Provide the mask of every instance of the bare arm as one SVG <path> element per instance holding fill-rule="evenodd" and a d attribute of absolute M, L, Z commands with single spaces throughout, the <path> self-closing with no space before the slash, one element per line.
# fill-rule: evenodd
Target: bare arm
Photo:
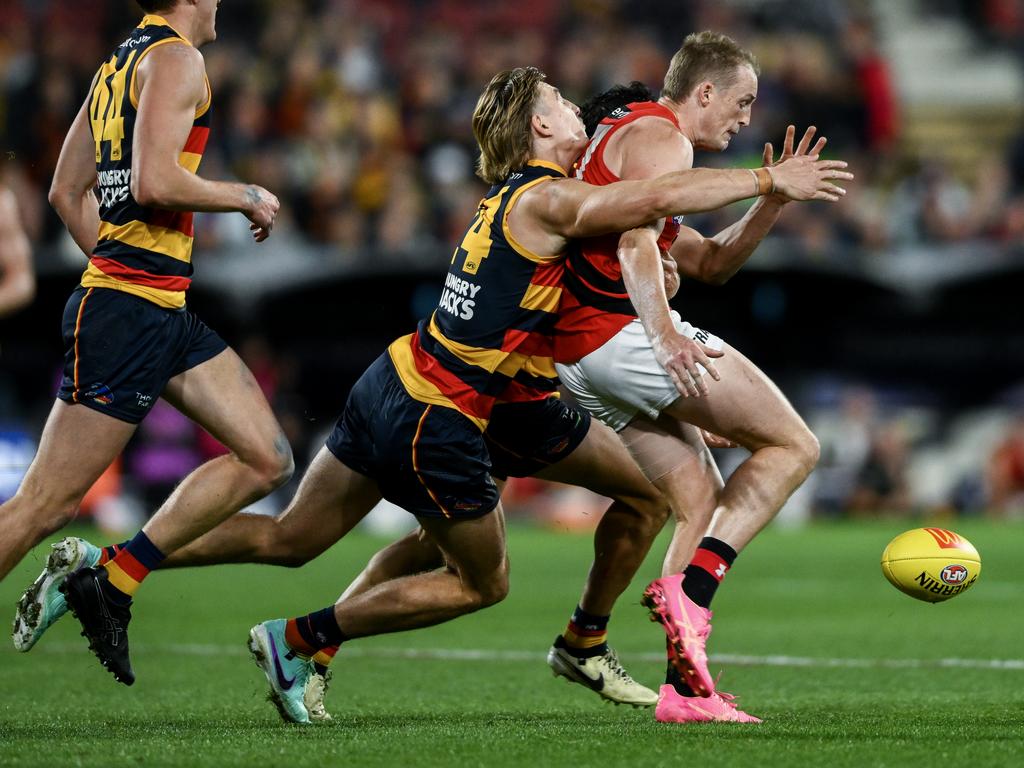
<path fill-rule="evenodd" d="M 257 241 L 268 235 L 279 205 L 276 197 L 260 186 L 207 180 L 180 165 L 179 158 L 191 130 L 196 111 L 208 98 L 203 59 L 197 50 L 187 45 L 169 44 L 155 49 L 141 61 L 137 69 L 138 111 L 133 140 L 132 195 L 139 204 L 163 209 L 217 212 L 242 212 L 253 222 Z"/>
<path fill-rule="evenodd" d="M 679 392 L 684 396 L 700 396 L 709 393 L 697 364 L 703 365 L 716 381 L 720 378 L 710 358 L 721 357 L 722 353 L 703 346 L 677 332 L 670 315 L 660 250 L 657 243 L 659 227 L 649 226 L 628 231 L 620 237 L 617 254 L 628 293 L 651 343 L 657 360 L 670 376 Z"/>
<path fill-rule="evenodd" d="M 671 250 L 671 255 L 676 261 L 682 274 L 690 278 L 713 284 L 723 284 L 743 266 L 777 221 L 784 204 L 794 199 L 838 200 L 845 191 L 825 179 L 853 179 L 852 174 L 841 170 L 846 163 L 827 163 L 829 172 L 823 181 L 822 190 L 810 197 L 800 197 L 788 188 L 760 198 L 739 221 L 710 238 L 705 238 L 693 229 L 683 227 Z M 809 127 L 795 150 L 793 144 L 795 129 L 791 124 L 788 128 L 779 162 L 773 165 L 773 152 L 771 144 L 766 144 L 763 159 L 766 167 L 772 166 L 776 181 L 782 180 L 780 166 L 793 158 L 816 158 L 824 148 L 826 141 L 823 137 L 810 147 L 816 128 Z M 792 192 L 792 198 L 782 192 Z"/>
<path fill-rule="evenodd" d="M 670 253 L 678 264 L 681 274 L 702 282 L 719 285 L 723 284 L 741 268 L 774 225 L 782 209 L 781 203 L 762 198 L 755 203 L 740 220 L 710 238 L 705 238 L 698 231 L 682 226 Z"/>
<path fill-rule="evenodd" d="M 28 239 L 21 224 L 14 195 L 8 190 L 0 188 L 0 317 L 13 313 L 31 302 L 35 293 L 35 280 L 31 260 L 31 251 Z"/>
<path fill-rule="evenodd" d="M 742 199 L 770 193 L 771 187 L 763 188 L 751 169 L 692 169 L 692 145 L 667 121 L 657 120 L 630 126 L 629 140 L 640 147 L 623 156 L 622 178 L 626 180 L 603 186 L 595 186 L 571 179 L 541 185 L 525 193 L 516 207 L 525 215 L 510 216 L 510 224 L 517 239 L 540 252 L 545 238 L 561 238 L 562 245 L 568 240 L 624 231 L 664 217 L 713 210 Z M 846 164 L 836 161 L 815 162 L 807 157 L 789 161 L 772 171 L 777 183 L 789 194 L 824 198 L 838 189 L 827 180 L 844 176 L 838 169 Z"/>
<path fill-rule="evenodd" d="M 100 219 L 97 199 L 93 191 L 96 184 L 95 148 L 88 117 L 88 99 L 80 109 L 66 137 L 59 156 L 49 192 L 48 198 L 51 205 L 63 221 L 73 239 L 87 257 L 91 256 L 97 242 Z"/>

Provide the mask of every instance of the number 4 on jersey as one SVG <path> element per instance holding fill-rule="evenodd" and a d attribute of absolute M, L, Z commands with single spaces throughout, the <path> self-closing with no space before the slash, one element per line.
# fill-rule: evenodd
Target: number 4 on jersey
<path fill-rule="evenodd" d="M 96 150 L 96 163 L 101 162 L 103 141 L 110 141 L 110 160 L 115 161 L 122 159 L 122 144 L 124 137 L 124 120 L 122 114 L 122 109 L 128 71 L 138 51 L 134 50 L 130 54 L 122 67 L 118 68 L 116 55 L 104 64 L 97 75 L 90 99 L 89 113 Z"/>
<path fill-rule="evenodd" d="M 460 246 L 456 249 L 451 263 L 455 264 L 459 259 L 463 259 L 463 272 L 476 275 L 483 261 L 488 257 L 492 243 L 491 236 L 491 229 L 495 211 L 500 207 L 502 199 L 508 190 L 505 186 L 498 194 L 483 201 Z"/>

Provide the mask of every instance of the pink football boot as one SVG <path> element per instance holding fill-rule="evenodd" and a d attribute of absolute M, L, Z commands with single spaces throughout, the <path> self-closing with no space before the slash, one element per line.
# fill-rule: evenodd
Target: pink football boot
<path fill-rule="evenodd" d="M 714 692 L 715 684 L 709 672 L 706 651 L 706 643 L 711 630 L 711 611 L 699 606 L 686 596 L 681 587 L 683 574 L 675 574 L 652 581 L 645 591 L 641 602 L 650 610 L 652 620 L 661 623 L 668 637 L 669 658 L 683 679 L 699 697 L 708 697 Z"/>
<path fill-rule="evenodd" d="M 655 721 L 667 723 L 702 722 L 721 722 L 760 723 L 763 721 L 738 709 L 731 694 L 720 692 L 713 692 L 709 697 L 685 697 L 676 692 L 673 686 L 667 684 L 661 686 L 655 712 Z"/>

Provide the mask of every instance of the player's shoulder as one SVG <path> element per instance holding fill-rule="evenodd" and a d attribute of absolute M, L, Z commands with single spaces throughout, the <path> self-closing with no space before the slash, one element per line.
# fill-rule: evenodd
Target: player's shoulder
<path fill-rule="evenodd" d="M 621 127 L 617 132 L 620 140 L 628 136 L 632 140 L 655 141 L 659 143 L 669 143 L 681 146 L 690 144 L 688 140 L 674 123 L 663 115 L 649 114 L 640 116 Z"/>
<path fill-rule="evenodd" d="M 534 184 L 523 190 L 519 197 L 519 205 L 526 209 L 545 208 L 555 201 L 563 199 L 567 196 L 577 193 L 581 187 L 589 186 L 584 182 L 571 178 L 560 178 L 552 177 L 543 180 L 543 183 Z"/>
<path fill-rule="evenodd" d="M 152 70 L 156 68 L 171 70 L 185 75 L 197 73 L 201 74 L 205 73 L 205 61 L 201 51 L 184 40 L 176 38 L 169 38 L 162 44 L 155 46 L 148 52 L 141 65 Z"/>
<path fill-rule="evenodd" d="M 208 97 L 205 62 L 200 51 L 183 40 L 173 39 L 166 43 L 153 47 L 139 64 L 138 70 L 140 77 L 138 83 L 133 84 L 138 95 L 152 83 L 158 94 L 170 91 L 186 92 L 200 103 Z"/>

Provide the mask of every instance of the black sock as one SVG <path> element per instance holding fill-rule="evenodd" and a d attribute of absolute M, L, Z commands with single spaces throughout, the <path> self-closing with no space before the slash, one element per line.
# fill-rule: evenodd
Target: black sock
<path fill-rule="evenodd" d="M 737 557 L 737 552 L 725 542 L 712 537 L 705 537 L 701 541 L 692 561 L 684 570 L 683 591 L 693 602 L 704 608 L 708 608 L 722 579 Z"/>
<path fill-rule="evenodd" d="M 672 686 L 678 694 L 688 697 L 693 697 L 697 695 L 681 676 L 670 660 L 667 664 L 666 678 L 665 683 Z"/>
<path fill-rule="evenodd" d="M 334 605 L 310 614 L 296 621 L 296 626 L 303 639 L 311 646 L 315 648 L 321 648 L 331 646 L 339 646 L 347 638 L 338 625 L 334 613 Z"/>

